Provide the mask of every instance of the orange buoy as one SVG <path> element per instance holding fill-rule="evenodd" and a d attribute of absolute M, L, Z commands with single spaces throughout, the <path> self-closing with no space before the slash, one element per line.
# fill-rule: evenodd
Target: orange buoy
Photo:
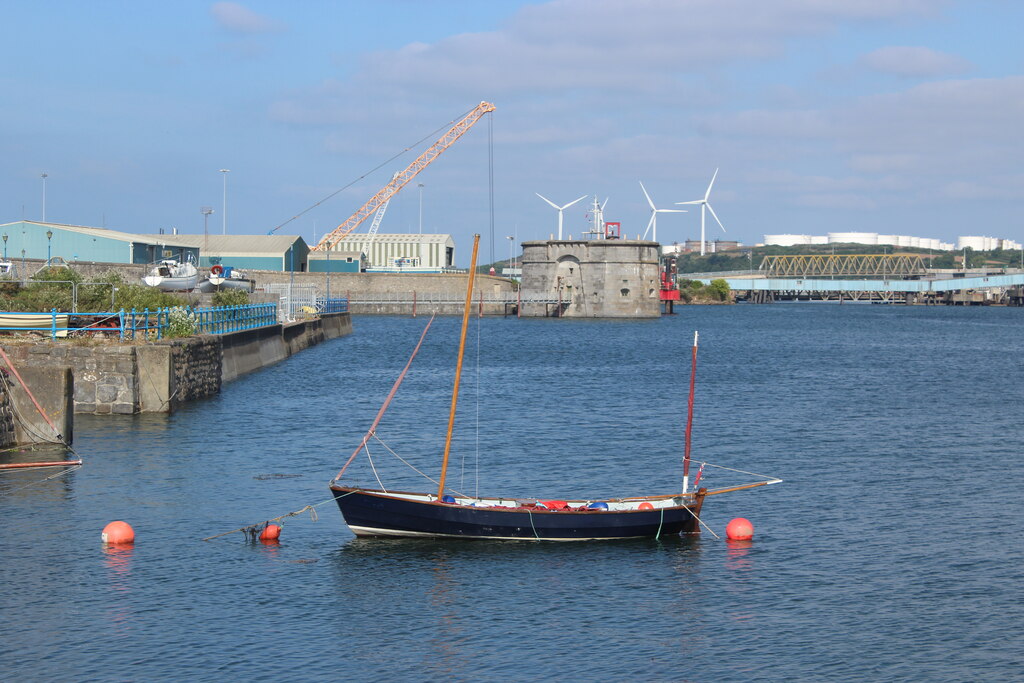
<path fill-rule="evenodd" d="M 744 518 L 735 518 L 728 523 L 726 530 L 727 539 L 734 540 L 751 540 L 753 536 L 753 526 L 751 522 Z"/>
<path fill-rule="evenodd" d="M 274 541 L 278 540 L 281 532 L 281 526 L 274 524 L 269 524 L 261 533 L 259 537 L 260 541 Z"/>
<path fill-rule="evenodd" d="M 649 502 L 641 502 L 638 508 L 640 510 L 650 510 L 654 509 L 654 506 Z"/>
<path fill-rule="evenodd" d="M 103 530 L 101 537 L 103 543 L 110 544 L 133 544 L 135 536 L 133 528 L 124 521 L 115 521 L 106 525 Z"/>

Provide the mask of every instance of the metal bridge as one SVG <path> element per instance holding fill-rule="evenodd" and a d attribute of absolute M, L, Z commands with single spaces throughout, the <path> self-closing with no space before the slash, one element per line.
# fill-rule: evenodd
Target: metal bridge
<path fill-rule="evenodd" d="M 919 300 L 937 299 L 957 292 L 1001 290 L 1024 287 L 1024 272 L 1011 274 L 985 275 L 939 279 L 918 279 L 910 280 L 898 279 L 850 280 L 807 278 L 789 278 L 730 277 L 724 278 L 733 291 L 749 292 L 755 300 L 767 300 L 762 295 L 796 298 L 846 298 L 850 300 L 867 299 L 886 301 L 898 300 L 900 294 L 904 300 L 912 298 Z M 702 283 L 708 284 L 712 278 L 701 278 Z"/>
<path fill-rule="evenodd" d="M 850 276 L 862 278 L 902 278 L 925 275 L 927 270 L 924 256 L 919 254 L 860 254 L 848 255 L 820 254 L 818 255 L 770 255 L 765 257 L 760 266 L 759 271 L 765 278 L 790 277 L 799 277 L 806 278 L 821 277 Z"/>

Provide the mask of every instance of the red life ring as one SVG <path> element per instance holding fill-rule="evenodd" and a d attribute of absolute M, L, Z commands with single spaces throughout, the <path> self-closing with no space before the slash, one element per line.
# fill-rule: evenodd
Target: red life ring
<path fill-rule="evenodd" d="M 211 267 L 210 271 L 212 275 L 217 276 L 221 275 L 224 271 L 224 267 L 218 264 Z"/>

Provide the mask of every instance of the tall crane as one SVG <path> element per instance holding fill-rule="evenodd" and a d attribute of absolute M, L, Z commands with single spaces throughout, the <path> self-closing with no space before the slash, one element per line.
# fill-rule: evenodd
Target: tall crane
<path fill-rule="evenodd" d="M 323 251 L 331 249 L 341 240 L 358 228 L 368 217 L 381 209 L 405 185 L 463 135 L 486 114 L 494 111 L 496 106 L 487 102 L 482 102 L 469 113 L 450 128 L 445 134 L 426 150 L 404 170 L 396 173 L 392 180 L 374 195 L 344 222 L 332 231 L 324 235 L 310 251 Z"/>

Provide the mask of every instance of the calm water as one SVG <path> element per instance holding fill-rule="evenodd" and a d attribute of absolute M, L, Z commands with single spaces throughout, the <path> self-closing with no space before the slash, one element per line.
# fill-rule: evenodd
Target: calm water
<path fill-rule="evenodd" d="M 694 456 L 710 462 L 781 477 L 785 484 L 708 498 L 704 518 L 720 535 L 729 519 L 744 515 L 756 525 L 754 542 L 734 545 L 713 539 L 556 544 L 355 540 L 332 503 L 286 523 L 280 546 L 249 545 L 240 533 L 206 543 L 199 539 L 329 499 L 327 484 L 367 428 L 426 319 L 357 317 L 353 333 L 226 386 L 222 395 L 167 416 L 76 418 L 76 446 L 87 466 L 69 475 L 27 487 L 46 473 L 0 474 L 3 680 L 136 680 L 519 679 L 555 675 L 612 680 L 1021 680 L 1024 560 L 1020 407 L 1024 398 L 1020 310 L 807 305 L 688 307 L 675 317 L 643 323 L 489 319 L 473 324 L 450 483 L 461 490 L 551 497 L 592 497 L 670 491 L 678 488 L 692 330 L 701 330 Z M 439 469 L 457 319 L 439 319 L 379 433 L 389 447 L 434 477 Z M 376 443 L 370 453 L 386 486 L 421 488 L 430 486 Z M 101 527 L 115 518 L 130 521 L 138 536 L 133 550 L 105 551 L 99 542 Z M 352 478 L 373 485 L 375 475 L 362 459 Z M 731 480 L 712 469 L 711 487 Z"/>

